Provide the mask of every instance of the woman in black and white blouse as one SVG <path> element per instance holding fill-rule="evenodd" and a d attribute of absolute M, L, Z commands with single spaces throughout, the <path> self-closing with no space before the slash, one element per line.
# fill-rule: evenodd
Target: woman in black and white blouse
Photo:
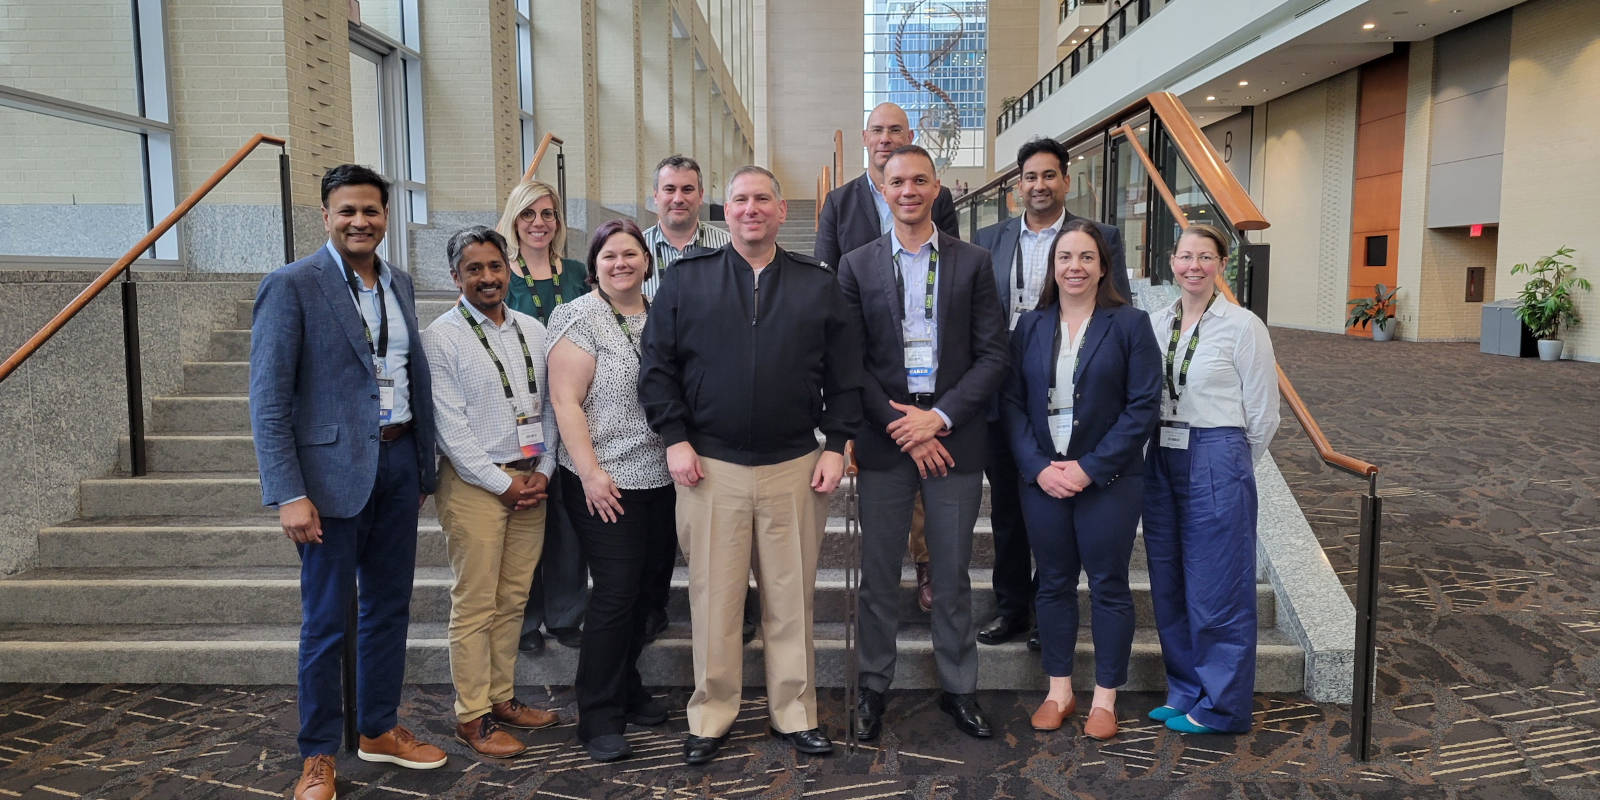
<path fill-rule="evenodd" d="M 644 691 L 636 663 L 644 646 L 648 601 L 645 582 L 671 564 L 676 552 L 675 495 L 661 440 L 648 425 L 638 398 L 639 341 L 649 308 L 639 288 L 652 271 L 651 257 L 638 227 L 628 220 L 615 220 L 599 226 L 590 244 L 587 267 L 593 291 L 563 304 L 551 314 L 547 333 L 550 395 L 562 440 L 558 456 L 566 506 L 592 577 L 575 682 L 579 714 L 578 737 L 596 761 L 613 761 L 631 753 L 622 733 L 628 723 L 650 725 L 664 723 L 668 710 Z"/>

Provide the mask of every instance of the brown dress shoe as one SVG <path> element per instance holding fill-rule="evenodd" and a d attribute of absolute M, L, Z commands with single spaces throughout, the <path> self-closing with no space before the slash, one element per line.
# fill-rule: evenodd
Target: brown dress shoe
<path fill-rule="evenodd" d="M 302 774 L 295 788 L 294 800 L 336 800 L 335 779 L 335 758 L 330 755 L 320 755 L 305 759 Z"/>
<path fill-rule="evenodd" d="M 1073 715 L 1076 709 L 1075 695 L 1070 694 L 1067 702 L 1064 707 L 1056 701 L 1046 699 L 1031 717 L 1031 726 L 1038 731 L 1055 731 L 1061 727 L 1065 719 Z"/>
<path fill-rule="evenodd" d="M 531 730 L 549 727 L 557 724 L 559 719 L 556 712 L 528 707 L 514 697 L 504 702 L 495 704 L 491 708 L 490 713 L 497 722 L 508 727 Z"/>
<path fill-rule="evenodd" d="M 456 739 L 480 755 L 492 758 L 509 758 L 522 753 L 527 749 L 524 744 L 500 727 L 491 712 L 469 722 L 458 724 L 456 728 Z"/>
<path fill-rule="evenodd" d="M 929 566 L 927 562 L 914 563 L 918 593 L 918 604 L 920 609 L 927 614 L 932 611 L 932 597 L 931 580 Z"/>
<path fill-rule="evenodd" d="M 444 766 L 448 756 L 439 748 L 420 742 L 404 726 L 398 726 L 375 738 L 359 737 L 358 757 L 365 761 L 388 763 L 411 769 L 432 769 Z"/>
<path fill-rule="evenodd" d="M 1090 711 L 1084 726 L 1085 735 L 1098 740 L 1109 740 L 1119 732 L 1115 714 L 1111 711 L 1100 707 L 1093 707 Z"/>

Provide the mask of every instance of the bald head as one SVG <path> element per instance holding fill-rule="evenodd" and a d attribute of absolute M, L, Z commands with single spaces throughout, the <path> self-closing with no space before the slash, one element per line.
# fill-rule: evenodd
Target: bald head
<path fill-rule="evenodd" d="M 912 143 L 914 136 L 905 111 L 896 104 L 885 102 L 875 107 L 868 117 L 867 125 L 862 134 L 863 145 L 869 155 L 869 172 L 874 183 L 881 186 L 883 182 L 883 170 L 890 156 L 897 148 Z"/>

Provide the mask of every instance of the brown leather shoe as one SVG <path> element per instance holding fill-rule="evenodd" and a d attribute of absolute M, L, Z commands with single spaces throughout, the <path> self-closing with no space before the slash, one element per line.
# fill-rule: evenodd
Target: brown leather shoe
<path fill-rule="evenodd" d="M 491 708 L 490 713 L 497 722 L 508 727 L 530 730 L 546 728 L 557 724 L 560 720 L 555 712 L 528 707 L 514 697 L 504 702 L 495 704 Z"/>
<path fill-rule="evenodd" d="M 1085 735 L 1098 740 L 1109 740 L 1119 732 L 1116 717 L 1112 711 L 1099 707 L 1092 707 L 1089 713 L 1084 726 Z"/>
<path fill-rule="evenodd" d="M 1068 701 L 1064 707 L 1057 702 L 1046 699 L 1031 717 L 1031 726 L 1038 731 L 1055 731 L 1061 727 L 1065 719 L 1073 715 L 1076 709 L 1075 695 L 1069 694 Z"/>
<path fill-rule="evenodd" d="M 524 744 L 502 728 L 490 713 L 468 722 L 458 724 L 456 728 L 456 739 L 480 755 L 492 758 L 509 758 L 524 752 L 527 748 Z"/>
<path fill-rule="evenodd" d="M 295 788 L 294 800 L 336 800 L 335 777 L 335 758 L 330 755 L 320 755 L 307 758 L 304 762 L 302 775 Z"/>
<path fill-rule="evenodd" d="M 448 756 L 439 748 L 420 742 L 404 726 L 397 726 L 376 738 L 360 737 L 357 755 L 364 761 L 390 763 L 410 769 L 432 769 L 444 766 Z"/>
<path fill-rule="evenodd" d="M 931 580 L 929 566 L 927 562 L 914 563 L 918 593 L 918 605 L 925 614 L 931 612 L 932 604 L 932 597 Z"/>

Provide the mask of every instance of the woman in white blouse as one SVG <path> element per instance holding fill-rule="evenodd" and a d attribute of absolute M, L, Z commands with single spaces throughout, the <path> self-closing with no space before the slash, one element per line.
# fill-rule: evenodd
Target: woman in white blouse
<path fill-rule="evenodd" d="M 591 291 L 553 310 L 547 336 L 550 395 L 562 440 L 558 453 L 564 501 L 593 580 L 584 619 L 575 686 L 579 717 L 577 735 L 594 761 L 613 761 L 631 753 L 623 734 L 627 724 L 657 725 L 665 721 L 668 710 L 643 689 L 637 661 L 644 646 L 649 599 L 644 584 L 664 566 L 668 570 L 676 554 L 675 495 L 661 439 L 648 426 L 637 393 L 639 343 L 649 307 L 639 288 L 652 271 L 651 257 L 638 226 L 626 219 L 604 222 L 592 236 L 587 263 Z"/>
<path fill-rule="evenodd" d="M 1255 574 L 1257 498 L 1253 463 L 1264 454 L 1279 424 L 1277 373 L 1268 331 L 1257 316 L 1219 297 L 1215 278 L 1228 257 L 1228 239 L 1217 228 L 1198 224 L 1189 226 L 1177 243 L 1170 265 L 1183 296 L 1170 307 L 1152 315 L 1152 327 L 1165 352 L 1161 424 L 1147 454 L 1143 528 L 1157 627 L 1167 675 L 1167 703 L 1148 714 L 1171 729 L 1187 733 L 1244 733 L 1251 727 L 1257 629 Z"/>

